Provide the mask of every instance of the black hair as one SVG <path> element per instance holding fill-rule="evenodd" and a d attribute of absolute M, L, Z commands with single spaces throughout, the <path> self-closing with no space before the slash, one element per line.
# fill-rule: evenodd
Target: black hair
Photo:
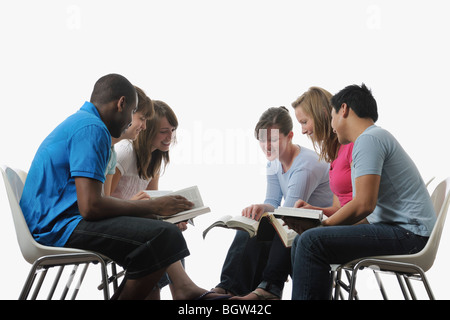
<path fill-rule="evenodd" d="M 119 100 L 124 95 L 127 104 L 136 104 L 136 91 L 134 86 L 124 77 L 118 74 L 109 74 L 102 77 L 95 83 L 93 91 L 91 95 L 90 102 L 97 106 L 98 106 Z"/>
<path fill-rule="evenodd" d="M 351 85 L 346 87 L 336 94 L 331 98 L 331 103 L 337 113 L 339 111 L 343 103 L 346 103 L 348 107 L 352 109 L 358 117 L 363 118 L 371 118 L 375 123 L 378 118 L 377 105 L 376 101 L 373 96 L 371 90 L 367 88 L 364 82 L 361 86 L 355 85 Z"/>

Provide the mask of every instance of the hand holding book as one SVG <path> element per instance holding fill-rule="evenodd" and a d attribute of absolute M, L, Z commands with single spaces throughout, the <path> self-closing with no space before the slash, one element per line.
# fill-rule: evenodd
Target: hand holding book
<path fill-rule="evenodd" d="M 211 211 L 209 207 L 204 206 L 199 190 L 197 186 L 187 188 L 169 193 L 163 193 L 163 195 L 152 197 L 152 191 L 147 191 L 151 198 L 151 201 L 160 201 L 161 203 L 165 203 L 158 215 L 158 218 L 172 223 L 176 223 L 189 220 L 199 215 L 207 213 Z"/>
<path fill-rule="evenodd" d="M 281 218 L 286 224 L 289 228 L 295 231 L 300 234 L 309 229 L 314 228 L 320 226 L 323 220 L 327 218 L 321 210 L 305 209 L 305 207 L 299 208 L 294 208 L 280 207 L 274 211 L 274 216 Z"/>
<path fill-rule="evenodd" d="M 286 224 L 289 228 L 300 234 L 309 229 L 317 227 L 321 225 L 321 222 L 318 220 L 306 218 L 298 218 L 286 216 L 283 216 L 282 219 Z"/>
<path fill-rule="evenodd" d="M 169 195 L 147 200 L 149 201 L 153 201 L 154 207 L 157 208 L 157 212 L 159 216 L 171 216 L 180 212 L 192 209 L 194 205 L 192 202 L 181 196 L 175 195 Z"/>

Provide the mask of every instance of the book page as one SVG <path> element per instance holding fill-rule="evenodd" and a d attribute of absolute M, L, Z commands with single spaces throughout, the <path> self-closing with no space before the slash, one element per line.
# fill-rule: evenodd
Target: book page
<path fill-rule="evenodd" d="M 193 186 L 170 193 L 169 195 L 179 195 L 184 197 L 188 200 L 194 203 L 194 208 L 198 208 L 204 206 L 199 190 L 197 186 Z"/>
<path fill-rule="evenodd" d="M 258 221 L 253 219 L 242 216 L 235 216 L 229 221 L 233 221 L 247 225 L 249 225 L 255 228 L 256 229 L 259 223 Z"/>
<path fill-rule="evenodd" d="M 152 198 L 154 198 L 164 196 L 173 192 L 174 191 L 158 190 L 143 190 Z"/>

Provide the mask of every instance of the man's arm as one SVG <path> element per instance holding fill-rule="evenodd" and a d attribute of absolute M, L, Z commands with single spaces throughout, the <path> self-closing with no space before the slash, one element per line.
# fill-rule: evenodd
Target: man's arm
<path fill-rule="evenodd" d="M 80 213 L 85 220 L 99 220 L 119 216 L 136 216 L 149 218 L 153 218 L 157 215 L 163 215 L 167 216 L 193 208 L 193 203 L 180 196 L 166 196 L 148 200 L 124 200 L 111 197 L 105 197 L 101 196 L 102 184 L 99 180 L 81 177 L 76 177 L 75 182 L 77 193 L 77 200 Z"/>
<path fill-rule="evenodd" d="M 336 212 L 330 217 L 322 222 L 322 226 L 345 225 L 350 225 L 362 223 L 367 223 L 366 217 L 372 213 L 376 207 L 380 182 L 380 175 L 365 175 L 355 179 L 355 194 L 354 198 Z M 317 227 L 317 224 L 308 219 L 300 219 L 284 217 L 283 219 L 288 226 L 299 234 L 311 228 Z"/>
<path fill-rule="evenodd" d="M 352 225 L 360 222 L 373 212 L 377 204 L 378 194 L 380 183 L 380 175 L 364 175 L 355 179 L 355 190 L 353 199 L 340 209 L 334 214 L 323 222 L 323 226 L 340 225 Z"/>

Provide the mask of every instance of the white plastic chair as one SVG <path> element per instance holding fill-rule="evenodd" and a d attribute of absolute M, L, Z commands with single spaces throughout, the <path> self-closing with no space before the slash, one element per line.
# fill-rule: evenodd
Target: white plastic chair
<path fill-rule="evenodd" d="M 339 299 L 340 295 L 340 287 L 344 284 L 341 280 L 341 274 L 343 270 L 347 272 L 347 276 L 350 283 L 348 290 L 348 299 L 351 300 L 357 297 L 356 289 L 357 271 L 367 268 L 374 270 L 384 299 L 388 298 L 381 283 L 376 272 L 385 272 L 395 274 L 405 299 L 409 299 L 408 292 L 412 299 L 417 299 L 409 279 L 414 279 L 422 281 L 429 298 L 434 301 L 434 295 L 425 274 L 433 265 L 438 249 L 450 203 L 450 178 L 448 178 L 437 185 L 431 197 L 437 216 L 437 220 L 430 237 L 425 247 L 419 252 L 414 254 L 398 255 L 377 256 L 358 259 L 342 265 L 332 265 L 334 292 L 334 299 Z M 406 290 L 403 280 L 405 281 L 408 291 Z"/>
<path fill-rule="evenodd" d="M 31 299 L 36 299 L 48 270 L 53 267 L 60 267 L 47 298 L 51 299 L 54 293 L 65 265 L 74 265 L 74 268 L 62 293 L 61 300 L 66 297 L 76 271 L 80 264 L 85 264 L 78 282 L 73 292 L 72 299 L 75 299 L 82 281 L 90 263 L 100 264 L 102 284 L 108 283 L 107 263 L 111 260 L 96 253 L 72 248 L 46 246 L 36 242 L 30 232 L 19 203 L 27 174 L 21 170 L 15 170 L 7 166 L 2 166 L 1 170 L 15 226 L 17 239 L 24 259 L 32 265 L 31 269 L 19 297 L 20 300 L 26 300 L 33 286 L 37 274 L 42 273 L 36 285 Z M 102 285 L 103 295 L 105 300 L 109 299 L 109 285 Z M 115 274 L 111 279 L 115 280 Z"/>

